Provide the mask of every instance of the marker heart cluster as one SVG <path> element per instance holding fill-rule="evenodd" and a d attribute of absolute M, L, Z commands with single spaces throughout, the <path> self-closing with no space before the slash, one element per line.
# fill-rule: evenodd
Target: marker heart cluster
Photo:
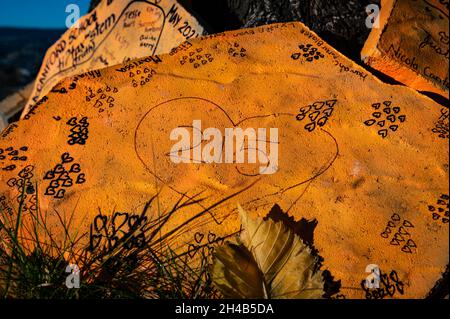
<path fill-rule="evenodd" d="M 406 120 L 406 115 L 400 114 L 401 108 L 397 106 L 392 108 L 392 101 L 386 101 L 382 103 L 375 103 L 371 106 L 376 110 L 372 115 L 372 118 L 364 122 L 365 125 L 370 127 L 376 124 L 379 128 L 378 133 L 382 138 L 386 138 L 390 132 L 397 132 L 400 123 L 404 123 Z"/>
<path fill-rule="evenodd" d="M 61 162 L 56 165 L 52 170 L 47 171 L 44 176 L 44 180 L 50 180 L 49 184 L 46 189 L 44 195 L 53 197 L 57 199 L 61 199 L 65 197 L 66 190 L 76 184 L 82 184 L 86 182 L 86 178 L 85 174 L 81 172 L 81 168 L 80 164 L 74 162 L 74 158 L 68 153 L 64 153 L 61 157 Z"/>
<path fill-rule="evenodd" d="M 384 232 L 380 235 L 384 238 L 388 239 L 393 234 L 389 245 L 395 246 L 399 246 L 403 245 L 401 250 L 402 252 L 411 254 L 417 247 L 416 243 L 414 241 L 411 237 L 410 229 L 414 228 L 414 225 L 409 221 L 405 219 L 403 222 L 401 216 L 397 214 L 394 214 L 389 221 Z"/>
<path fill-rule="evenodd" d="M 180 61 L 180 65 L 184 65 L 189 62 L 190 64 L 194 66 L 194 68 L 198 68 L 209 63 L 213 62 L 214 58 L 213 58 L 212 54 L 208 53 L 202 54 L 203 50 L 202 48 L 198 48 L 194 50 L 193 50 L 188 53 L 188 55 L 184 55 Z"/>

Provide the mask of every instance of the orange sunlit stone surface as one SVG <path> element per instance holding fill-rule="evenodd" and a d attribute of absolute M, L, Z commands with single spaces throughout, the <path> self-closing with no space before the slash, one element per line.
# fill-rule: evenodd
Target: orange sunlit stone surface
<path fill-rule="evenodd" d="M 210 210 L 186 230 L 178 234 L 172 248 L 187 253 L 195 260 L 197 246 L 209 247 L 219 239 L 237 232 L 240 227 L 236 204 L 240 203 L 250 214 L 265 216 L 276 203 L 297 219 L 318 220 L 314 233 L 314 245 L 324 259 L 323 267 L 342 283 L 341 292 L 348 298 L 366 298 L 361 282 L 369 275 L 365 268 L 370 264 L 377 264 L 385 274 L 393 274 L 390 288 L 393 298 L 422 298 L 430 291 L 448 264 L 449 237 L 448 218 L 449 173 L 448 128 L 448 110 L 408 87 L 386 85 L 332 48 L 301 23 L 288 23 L 212 35 L 184 43 L 169 54 L 146 58 L 101 70 L 95 76 L 88 74 L 65 80 L 41 101 L 31 107 L 28 118 L 6 128 L 1 137 L 0 190 L 2 211 L 12 218 L 17 214 L 21 185 L 37 185 L 37 191 L 30 187 L 24 199 L 27 214 L 36 211 L 38 204 L 57 234 L 62 232 L 55 212 L 75 213 L 71 228 L 106 240 L 107 235 L 89 231 L 96 217 L 109 218 L 116 212 L 139 214 L 148 200 L 159 192 L 158 205 L 150 210 L 154 216 L 171 208 L 182 195 L 193 197 L 198 194 L 205 201 L 179 211 L 165 230 L 180 224 L 210 206 Z M 226 163 L 220 142 L 215 162 L 204 161 L 213 137 L 206 137 L 207 128 L 215 128 L 224 136 L 227 129 L 266 129 L 267 136 L 258 135 L 258 140 L 266 147 L 258 147 L 258 162 Z M 187 130 L 191 144 L 194 136 L 200 134 L 200 141 L 188 147 L 185 162 L 175 163 L 173 150 L 180 137 L 170 140 L 173 129 Z M 271 159 L 272 174 L 260 174 L 275 150 L 279 155 Z M 242 144 L 235 146 L 235 152 L 253 149 Z M 269 135 L 269 129 L 279 130 Z M 220 205 L 213 205 L 226 198 Z"/>
<path fill-rule="evenodd" d="M 362 59 L 370 66 L 388 75 L 398 81 L 419 91 L 433 92 L 447 98 L 449 93 L 449 15 L 448 1 L 430 0 L 384 0 L 382 4 L 380 20 L 380 27 L 373 29 L 361 53 Z"/>

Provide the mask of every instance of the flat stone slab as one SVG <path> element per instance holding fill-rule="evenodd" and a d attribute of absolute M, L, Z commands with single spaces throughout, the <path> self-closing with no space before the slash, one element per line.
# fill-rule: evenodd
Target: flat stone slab
<path fill-rule="evenodd" d="M 133 1 L 103 1 L 89 14 L 81 18 L 78 26 L 74 25 L 47 51 L 36 79 L 34 88 L 22 115 L 22 119 L 29 111 L 31 105 L 35 103 L 52 89 L 58 82 L 67 77 L 102 68 L 122 63 L 135 59 L 155 54 L 167 53 L 182 42 L 203 35 L 203 28 L 194 17 L 189 14 L 176 0 L 161 0 L 156 3 L 135 0 Z"/>
<path fill-rule="evenodd" d="M 386 298 L 421 298 L 428 294 L 445 269 L 449 258 L 449 185 L 448 110 L 411 88 L 385 84 L 331 47 L 301 23 L 286 23 L 213 35 L 184 43 L 166 55 L 149 57 L 67 79 L 32 107 L 23 120 L 8 127 L 0 140 L 0 189 L 2 217 L 14 221 L 25 184 L 24 221 L 40 207 L 56 235 L 64 235 L 55 212 L 74 213 L 71 230 L 88 234 L 84 244 L 95 250 L 122 233 L 116 230 L 126 226 L 126 220 L 139 216 L 148 200 L 159 192 L 158 205 L 150 208 L 152 217 L 169 210 L 183 197 L 204 200 L 178 211 L 163 233 L 208 209 L 175 236 L 171 243 L 177 252 L 187 252 L 193 263 L 200 253 L 210 254 L 213 245 L 240 230 L 237 203 L 253 215 L 265 216 L 276 203 L 296 219 L 318 220 L 313 233 L 314 244 L 323 258 L 323 267 L 342 283 L 341 294 L 348 298 L 376 298 L 381 294 L 363 290 L 367 266 L 377 264 L 386 277 L 380 287 Z M 247 131 L 247 142 L 230 139 L 226 132 Z M 113 231 L 106 226 L 116 222 Z"/>
<path fill-rule="evenodd" d="M 433 92 L 449 99 L 449 2 L 440 0 L 387 0 L 382 2 L 382 6 L 380 14 L 380 27 L 373 29 L 361 53 L 363 61 L 375 69 L 388 75 L 398 81 L 419 91 Z"/>

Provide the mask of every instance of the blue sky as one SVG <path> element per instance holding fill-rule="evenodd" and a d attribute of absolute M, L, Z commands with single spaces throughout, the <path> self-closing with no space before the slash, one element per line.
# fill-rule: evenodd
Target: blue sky
<path fill-rule="evenodd" d="M 66 17 L 70 14 L 65 12 L 66 10 L 66 6 L 70 4 L 75 4 L 79 6 L 81 16 L 87 13 L 90 0 L 0 0 L 0 27 L 12 27 L 35 28 L 65 28 Z"/>

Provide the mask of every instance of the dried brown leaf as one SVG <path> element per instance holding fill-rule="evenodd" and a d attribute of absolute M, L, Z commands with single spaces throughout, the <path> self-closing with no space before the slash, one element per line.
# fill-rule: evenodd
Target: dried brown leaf
<path fill-rule="evenodd" d="M 212 277 L 215 284 L 226 298 L 251 299 L 313 299 L 322 298 L 324 285 L 321 271 L 315 271 L 319 259 L 311 253 L 311 249 L 289 228 L 281 222 L 275 222 L 269 218 L 266 222 L 261 218 L 251 219 L 245 211 L 239 206 L 243 230 L 237 244 L 228 243 L 216 251 L 212 268 Z"/>

